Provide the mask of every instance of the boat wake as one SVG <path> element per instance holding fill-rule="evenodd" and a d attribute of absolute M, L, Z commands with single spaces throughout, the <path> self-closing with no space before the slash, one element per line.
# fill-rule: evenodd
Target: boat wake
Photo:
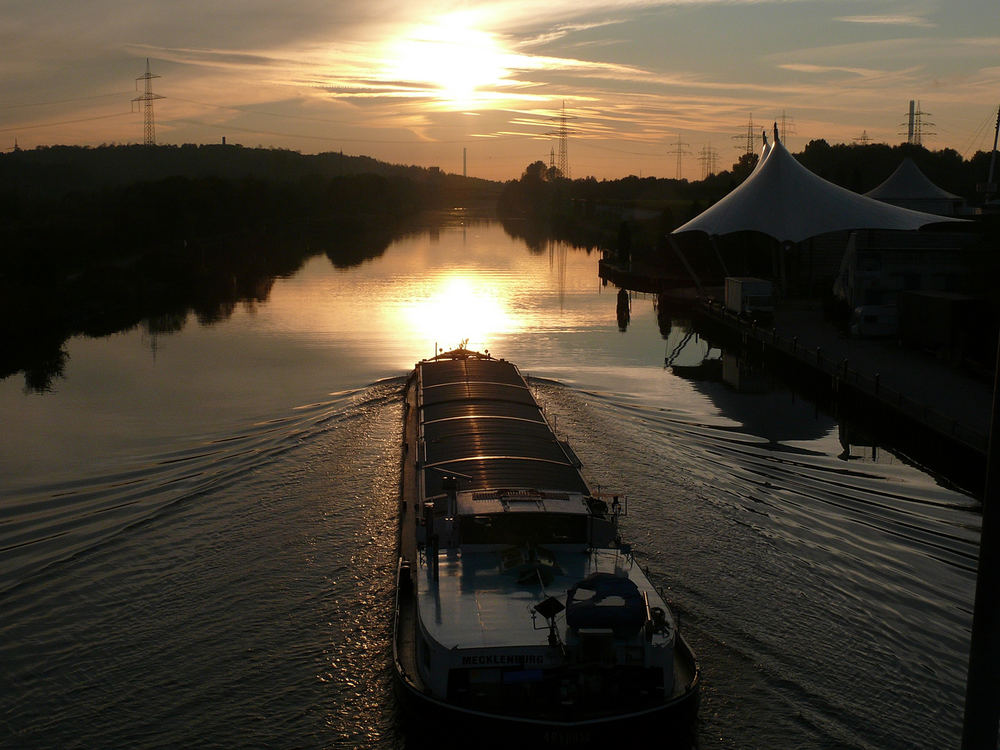
<path fill-rule="evenodd" d="M 980 526 L 979 503 L 886 451 L 846 441 L 841 427 L 808 404 L 766 394 L 740 422 L 708 409 L 698 414 L 642 403 L 628 394 L 577 391 L 536 379 L 536 396 L 572 443 L 595 484 L 628 489 L 636 521 L 625 518 L 622 531 L 634 540 L 654 578 L 666 583 L 705 667 L 704 723 L 719 723 L 700 732 L 752 746 L 820 746 L 939 747 L 958 743 Z M 770 716 L 768 726 L 756 726 L 753 715 Z"/>
<path fill-rule="evenodd" d="M 188 746 L 219 737 L 230 745 L 273 746 L 393 747 L 397 739 L 389 662 L 403 380 L 399 378 L 335 394 L 267 421 L 239 425 L 225 434 L 186 437 L 138 456 L 109 459 L 114 468 L 79 479 L 4 490 L 0 520 L 0 597 L 6 617 L 0 632 L 5 736 L 19 746 Z M 739 409 L 682 409 L 620 393 L 587 391 L 544 380 L 530 380 L 536 398 L 583 463 L 590 487 L 628 492 L 629 507 L 621 528 L 653 582 L 662 586 L 703 667 L 698 747 L 840 747 L 929 748 L 958 745 L 979 523 L 978 503 L 888 453 L 841 439 L 837 424 L 806 403 L 761 400 L 760 412 L 774 412 L 773 423 L 798 425 L 790 433 Z"/>
<path fill-rule="evenodd" d="M 152 522 L 180 504 L 195 502 L 237 482 L 252 482 L 252 475 L 266 472 L 280 457 L 322 436 L 338 423 L 362 418 L 367 405 L 397 400 L 404 380 L 395 377 L 370 386 L 332 394 L 327 400 L 298 407 L 291 413 L 271 420 L 243 425 L 226 435 L 206 435 L 196 439 L 176 441 L 182 445 L 161 452 L 119 458 L 115 471 L 65 481 L 19 488 L 0 497 L 0 595 L 49 567 L 95 550 L 136 525 Z"/>

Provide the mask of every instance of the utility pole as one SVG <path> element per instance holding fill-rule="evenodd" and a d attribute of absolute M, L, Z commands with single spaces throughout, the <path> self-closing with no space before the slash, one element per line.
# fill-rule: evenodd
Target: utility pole
<path fill-rule="evenodd" d="M 922 137 L 925 135 L 935 135 L 937 134 L 926 129 L 928 127 L 934 127 L 934 123 L 924 120 L 924 117 L 930 115 L 930 113 L 922 111 L 919 100 L 917 102 L 917 109 L 914 113 L 915 121 L 914 119 L 915 130 L 914 135 L 915 141 L 915 145 L 922 145 Z"/>
<path fill-rule="evenodd" d="M 682 142 L 680 133 L 678 133 L 676 142 L 672 144 L 673 148 L 666 153 L 676 155 L 676 174 L 675 178 L 678 180 L 682 179 L 682 156 L 691 153 L 684 148 L 690 145 L 689 143 Z"/>
<path fill-rule="evenodd" d="M 748 122 L 745 135 L 744 134 L 732 136 L 733 139 L 745 142 L 745 146 L 741 144 L 736 146 L 736 148 L 742 150 L 744 154 L 749 155 L 755 153 L 754 140 L 755 131 L 751 112 Z"/>
<path fill-rule="evenodd" d="M 571 179 L 568 152 L 568 138 L 572 131 L 568 127 L 568 120 L 572 118 L 566 114 L 565 102 L 563 102 L 557 130 L 545 133 L 550 136 L 555 135 L 558 139 L 558 158 L 554 161 L 554 148 L 550 156 L 550 166 L 556 166 L 563 178 Z"/>
<path fill-rule="evenodd" d="M 1000 107 L 998 107 L 993 147 L 990 160 L 987 181 L 980 189 L 984 194 L 984 206 L 989 203 L 990 199 L 997 191 L 997 187 L 994 181 L 998 141 L 1000 137 Z M 15 151 L 16 149 L 16 139 L 15 141 Z"/>
<path fill-rule="evenodd" d="M 163 96 L 153 93 L 151 83 L 152 79 L 161 77 L 151 73 L 149 58 L 147 58 L 145 74 L 136 78 L 136 90 L 138 90 L 138 81 L 144 81 L 144 93 L 132 99 L 132 104 L 141 103 L 144 117 L 144 145 L 149 146 L 155 145 L 155 129 L 153 107 L 153 101 L 157 99 L 163 99 Z"/>
<path fill-rule="evenodd" d="M 780 117 L 780 139 L 787 149 L 789 148 L 789 144 L 787 136 L 790 134 L 794 134 L 794 123 L 792 119 L 786 115 L 785 110 L 782 110 Z"/>
<path fill-rule="evenodd" d="M 709 144 L 702 147 L 699 153 L 699 160 L 702 165 L 702 179 L 705 179 L 717 172 L 717 160 L 718 152 Z"/>
<path fill-rule="evenodd" d="M 906 133 L 907 137 L 907 143 L 913 145 L 922 145 L 922 137 L 925 135 L 935 135 L 937 134 L 926 129 L 928 127 L 934 127 L 934 123 L 923 119 L 931 114 L 922 110 L 919 101 L 910 100 Z"/>
<path fill-rule="evenodd" d="M 862 146 L 866 146 L 870 144 L 873 139 L 868 135 L 866 130 L 863 130 L 862 135 L 852 139 L 854 143 Z"/>
<path fill-rule="evenodd" d="M 562 176 L 567 179 L 571 179 L 568 153 L 568 138 L 569 132 L 567 126 L 567 117 L 565 107 L 565 101 L 563 101 L 560 118 L 559 135 L 559 149 L 558 162 L 557 166 Z"/>

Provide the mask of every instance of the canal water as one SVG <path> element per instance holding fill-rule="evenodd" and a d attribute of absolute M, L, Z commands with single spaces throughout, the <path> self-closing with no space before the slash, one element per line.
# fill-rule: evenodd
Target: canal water
<path fill-rule="evenodd" d="M 978 503 L 822 411 L 764 372 L 747 370 L 647 295 L 624 299 L 597 278 L 597 254 L 555 243 L 528 246 L 496 223 L 471 221 L 458 212 L 444 225 L 397 240 L 380 256 L 345 270 L 316 255 L 292 276 L 276 280 L 266 300 L 238 305 L 226 319 L 202 325 L 193 314 L 171 335 L 147 325 L 108 337 L 69 340 L 65 370 L 45 394 L 28 390 L 19 376 L 0 380 L 0 747 L 161 747 L 404 748 L 391 687 L 390 634 L 403 382 L 414 361 L 463 342 L 519 364 L 559 434 L 570 440 L 592 484 L 629 494 L 624 535 L 671 598 L 703 668 L 703 696 L 697 734 L 700 748 L 933 748 L 958 746 L 979 527 Z"/>

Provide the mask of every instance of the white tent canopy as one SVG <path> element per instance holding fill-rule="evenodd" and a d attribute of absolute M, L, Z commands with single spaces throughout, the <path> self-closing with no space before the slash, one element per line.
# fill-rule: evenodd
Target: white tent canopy
<path fill-rule="evenodd" d="M 943 190 L 928 179 L 911 158 L 907 156 L 885 181 L 865 194 L 874 199 L 904 207 L 936 213 L 940 211 L 952 211 L 957 203 L 962 201 L 961 197 Z"/>
<path fill-rule="evenodd" d="M 768 146 L 766 142 L 758 165 L 746 180 L 720 201 L 690 221 L 675 230 L 674 234 L 699 230 L 710 235 L 723 235 L 741 231 L 754 231 L 764 233 L 782 242 L 797 242 L 829 232 L 857 229 L 881 229 L 914 230 L 931 223 L 955 220 L 936 215 L 906 209 L 863 196 L 824 180 L 804 167 L 788 152 L 780 141 L 775 127 L 774 142 Z"/>

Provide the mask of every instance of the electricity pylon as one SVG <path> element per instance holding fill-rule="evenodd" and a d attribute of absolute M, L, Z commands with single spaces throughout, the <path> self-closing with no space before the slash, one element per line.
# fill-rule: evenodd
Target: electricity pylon
<path fill-rule="evenodd" d="M 136 78 L 136 90 L 138 90 L 138 81 L 145 81 L 143 94 L 132 99 L 132 104 L 141 103 L 144 119 L 144 145 L 149 146 L 155 145 L 155 128 L 153 106 L 153 101 L 164 97 L 152 92 L 151 79 L 161 77 L 151 73 L 149 58 L 147 58 L 145 74 Z"/>
<path fill-rule="evenodd" d="M 672 144 L 673 148 L 666 153 L 676 155 L 676 174 L 675 178 L 678 180 L 682 179 L 682 159 L 683 155 L 692 153 L 684 148 L 690 145 L 689 143 L 682 142 L 680 133 L 678 133 L 676 142 Z"/>

